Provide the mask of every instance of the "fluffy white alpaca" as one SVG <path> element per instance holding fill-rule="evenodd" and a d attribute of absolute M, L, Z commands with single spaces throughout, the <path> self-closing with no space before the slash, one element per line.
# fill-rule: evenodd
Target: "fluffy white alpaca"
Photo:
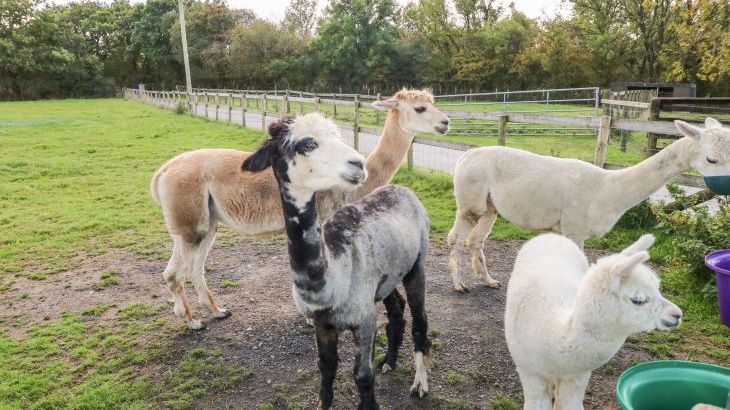
<path fill-rule="evenodd" d="M 648 250 L 654 241 L 653 235 L 645 235 L 620 253 L 599 259 L 596 264 L 590 266 L 584 254 L 572 240 L 556 234 L 544 234 L 527 242 L 519 252 L 507 290 L 505 318 L 505 334 L 510 353 L 515 363 L 523 386 L 526 409 L 581 409 L 585 390 L 592 370 L 606 363 L 619 349 L 629 335 L 654 329 L 669 330 L 678 327 L 683 313 L 677 306 L 663 297 L 659 288 L 659 280 L 650 268 L 643 264 L 649 257 Z"/>
<path fill-rule="evenodd" d="M 508 221 L 525 229 L 538 230 L 556 229 L 574 241 L 582 248 L 584 240 L 593 235 L 602 235 L 609 232 L 624 212 L 647 198 L 663 186 L 673 176 L 694 167 L 704 175 L 730 175 L 730 129 L 725 128 L 716 120 L 707 118 L 705 130 L 677 120 L 675 125 L 685 136 L 639 164 L 622 170 L 606 170 L 580 160 L 550 157 L 504 147 L 479 147 L 466 152 L 457 163 L 454 174 L 454 190 L 457 206 L 455 222 L 448 238 L 451 247 L 450 266 L 455 289 L 459 291 L 469 290 L 461 280 L 456 258 L 459 247 L 465 243 L 472 252 L 472 266 L 475 274 L 493 288 L 501 285 L 488 274 L 482 247 L 483 240 L 490 232 L 498 213 Z"/>

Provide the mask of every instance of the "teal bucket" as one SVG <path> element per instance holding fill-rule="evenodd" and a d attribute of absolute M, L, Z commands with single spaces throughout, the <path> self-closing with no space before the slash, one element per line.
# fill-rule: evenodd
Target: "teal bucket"
<path fill-rule="evenodd" d="M 724 195 L 730 195 L 730 175 L 720 175 L 716 176 L 704 176 L 705 185 L 711 190 L 717 194 Z"/>
<path fill-rule="evenodd" d="M 625 371 L 620 377 L 617 384 L 616 393 L 618 402 L 623 410 L 689 410 L 696 404 L 703 403 L 725 408 L 730 392 L 730 369 L 709 364 L 686 361 L 667 360 L 648 362 L 634 366 Z"/>

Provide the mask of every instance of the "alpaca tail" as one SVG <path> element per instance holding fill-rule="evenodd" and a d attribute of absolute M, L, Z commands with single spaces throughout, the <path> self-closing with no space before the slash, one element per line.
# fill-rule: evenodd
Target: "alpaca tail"
<path fill-rule="evenodd" d="M 156 204 L 161 205 L 158 190 L 158 182 L 160 177 L 165 170 L 165 165 L 155 172 L 151 180 L 150 189 L 150 194 Z"/>

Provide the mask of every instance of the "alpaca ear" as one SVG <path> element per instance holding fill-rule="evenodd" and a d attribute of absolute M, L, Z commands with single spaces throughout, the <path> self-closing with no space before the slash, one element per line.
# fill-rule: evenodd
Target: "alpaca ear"
<path fill-rule="evenodd" d="M 390 99 L 389 100 L 377 101 L 376 101 L 372 103 L 372 107 L 378 110 L 388 110 L 392 108 L 397 108 L 398 106 L 398 100 Z"/>
<path fill-rule="evenodd" d="M 709 117 L 707 117 L 705 121 L 705 128 L 722 128 L 722 124 L 717 120 L 713 118 Z"/>
<path fill-rule="evenodd" d="M 273 152 L 274 145 L 271 139 L 267 139 L 259 148 L 258 150 L 245 159 L 242 165 L 242 171 L 260 172 L 271 166 L 271 156 Z"/>
<path fill-rule="evenodd" d="M 629 256 L 641 251 L 648 251 L 650 247 L 655 243 L 655 237 L 651 234 L 646 234 L 641 236 L 638 240 L 628 247 L 623 250 L 621 254 Z"/>
<path fill-rule="evenodd" d="M 628 256 L 620 259 L 611 267 L 611 271 L 614 276 L 621 277 L 625 277 L 629 275 L 633 270 L 636 266 L 649 260 L 649 253 L 645 250 L 639 251 Z"/>
<path fill-rule="evenodd" d="M 680 120 L 675 120 L 675 125 L 680 132 L 685 136 L 690 137 L 694 139 L 699 141 L 702 137 L 702 129 L 700 128 Z"/>

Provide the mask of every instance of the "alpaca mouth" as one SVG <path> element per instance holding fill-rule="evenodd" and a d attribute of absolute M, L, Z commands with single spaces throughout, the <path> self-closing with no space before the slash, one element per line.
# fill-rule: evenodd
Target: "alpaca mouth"
<path fill-rule="evenodd" d="M 436 126 L 438 127 L 434 127 L 437 132 L 442 135 L 447 133 L 448 131 L 448 127 L 440 127 Z"/>
<path fill-rule="evenodd" d="M 354 185 L 357 185 L 361 183 L 365 178 L 365 174 L 363 172 L 359 172 L 354 174 L 350 174 L 342 173 L 341 176 L 344 180 Z"/>
<path fill-rule="evenodd" d="M 678 327 L 681 321 L 682 320 L 678 319 L 673 322 L 663 319 L 660 322 L 664 330 L 674 329 L 674 328 Z"/>

